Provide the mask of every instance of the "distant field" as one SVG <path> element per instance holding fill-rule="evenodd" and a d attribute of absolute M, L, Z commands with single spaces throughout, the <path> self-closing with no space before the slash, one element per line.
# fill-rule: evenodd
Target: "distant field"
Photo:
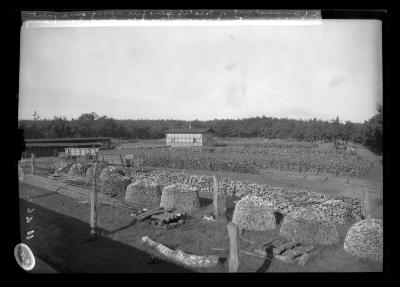
<path fill-rule="evenodd" d="M 245 173 L 257 173 L 261 170 L 272 170 L 301 172 L 318 175 L 328 175 L 358 177 L 363 177 L 368 174 L 371 167 L 371 162 L 362 158 L 355 153 L 342 150 L 334 150 L 332 143 L 298 142 L 291 140 L 268 140 L 256 138 L 247 139 L 215 138 L 216 142 L 226 146 L 221 146 L 197 148 L 166 148 L 163 140 L 143 140 L 135 142 L 118 144 L 116 151 L 104 151 L 105 156 L 132 154 L 141 165 L 152 167 L 165 167 L 170 168 L 236 172 Z M 144 149 L 144 147 L 157 147 L 160 149 Z"/>
<path fill-rule="evenodd" d="M 119 141 L 113 141 L 113 142 L 116 146 L 117 149 L 129 149 L 139 147 L 145 147 L 158 146 L 165 145 L 165 139 L 151 139 L 149 140 L 139 140 Z"/>

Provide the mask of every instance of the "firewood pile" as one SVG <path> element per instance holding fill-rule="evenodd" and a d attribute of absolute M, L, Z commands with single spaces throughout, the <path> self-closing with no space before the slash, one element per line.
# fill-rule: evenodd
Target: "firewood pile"
<path fill-rule="evenodd" d="M 70 168 L 68 172 L 68 175 L 73 176 L 85 176 L 88 169 L 89 167 L 90 169 L 90 164 L 84 163 L 74 163 Z"/>
<path fill-rule="evenodd" d="M 316 209 L 324 213 L 326 217 L 330 219 L 334 219 L 334 223 L 335 222 L 342 224 L 347 223 L 353 219 L 353 217 L 360 219 L 361 217 L 356 214 L 353 214 L 353 211 L 362 206 L 354 206 L 350 202 L 337 200 L 338 199 L 332 199 L 319 204 L 315 205 L 315 209 Z"/>
<path fill-rule="evenodd" d="M 136 203 L 138 206 L 150 208 L 157 207 L 160 205 L 161 195 L 161 189 L 160 185 L 152 183 L 140 181 L 137 181 L 127 186 L 126 190 L 125 201 Z"/>
<path fill-rule="evenodd" d="M 178 211 L 186 213 L 191 213 L 196 211 L 200 209 L 200 202 L 199 198 L 198 191 L 192 187 L 186 185 L 178 184 L 174 184 L 176 185 L 171 185 L 164 187 L 162 192 L 160 206 L 167 208 L 176 208 Z"/>
<path fill-rule="evenodd" d="M 343 224 L 347 223 L 354 219 L 360 220 L 362 213 L 362 205 L 360 200 L 344 196 L 333 196 L 322 193 L 313 192 L 306 190 L 289 189 L 244 181 L 238 181 L 227 178 L 219 178 L 218 181 L 219 194 L 242 197 L 248 195 L 256 195 L 262 197 L 272 203 L 274 210 L 284 214 L 288 214 L 299 207 L 312 208 L 319 210 L 332 222 Z M 147 185 L 159 185 L 163 186 L 174 185 L 179 185 L 183 189 L 191 189 L 204 192 L 213 192 L 213 180 L 211 176 L 199 175 L 192 175 L 181 173 L 176 173 L 165 171 L 152 171 L 150 172 L 137 172 L 130 174 L 133 182 L 140 181 Z M 119 174 L 117 182 L 121 182 L 124 177 L 124 173 L 114 167 L 107 167 L 105 163 L 98 162 L 98 169 L 99 175 L 103 174 L 103 178 L 107 173 Z M 58 162 L 52 166 L 54 170 L 58 170 L 61 172 L 68 172 L 72 165 L 65 162 Z M 107 192 L 115 197 L 117 192 L 113 189 L 116 184 L 105 183 Z M 93 167 L 89 167 L 86 172 L 86 178 L 89 183 L 93 180 Z M 125 198 L 125 190 L 122 191 L 120 185 L 117 188 L 121 194 L 121 199 Z"/>
<path fill-rule="evenodd" d="M 259 197 L 250 195 L 244 197 L 236 203 L 236 206 L 233 215 L 232 222 L 236 224 L 241 228 L 245 230 L 258 231 L 262 231 L 271 230 L 275 229 L 276 225 L 276 221 L 275 217 L 274 210 L 272 203 Z"/>
<path fill-rule="evenodd" d="M 339 235 L 335 225 L 321 212 L 315 209 L 308 208 L 300 208 L 286 215 L 280 230 L 280 235 L 285 238 L 298 242 L 327 245 L 335 244 L 339 242 Z"/>
<path fill-rule="evenodd" d="M 110 166 L 102 170 L 99 178 L 100 180 L 100 191 L 106 195 L 112 198 L 116 198 L 124 200 L 125 196 L 126 188 L 131 182 L 130 178 L 122 175 L 118 172 L 116 168 Z"/>
<path fill-rule="evenodd" d="M 254 195 L 261 196 L 273 203 L 275 210 L 285 214 L 289 213 L 299 207 L 311 207 L 319 210 L 326 215 L 330 221 L 342 224 L 347 223 L 353 219 L 360 220 L 362 214 L 361 201 L 359 200 L 344 196 L 332 196 L 327 194 L 314 192 L 306 190 L 289 189 L 244 181 L 238 181 L 227 178 L 218 178 L 218 185 L 219 192 L 224 195 L 235 195 L 241 197 L 248 195 Z M 132 176 L 137 179 L 154 182 L 164 185 L 177 184 L 177 183 L 190 186 L 202 192 L 213 192 L 213 182 L 212 177 L 203 175 L 199 176 L 180 173 L 175 173 L 164 171 L 154 171 L 147 173 L 137 173 Z"/>
<path fill-rule="evenodd" d="M 383 258 L 383 223 L 381 219 L 370 218 L 357 222 L 353 225 L 349 229 L 344 242 L 344 250 L 350 254 L 357 257 L 362 258 L 366 258 L 382 262 Z"/>
<path fill-rule="evenodd" d="M 102 171 L 107 167 L 108 167 L 108 164 L 104 161 L 98 161 L 97 163 L 96 180 L 98 180 Z M 93 164 L 87 169 L 85 177 L 88 183 L 92 183 L 94 178 L 94 164 Z"/>
<path fill-rule="evenodd" d="M 318 250 L 316 249 L 314 245 L 307 245 L 297 241 L 289 241 L 285 239 L 277 238 L 273 238 L 261 244 L 260 248 L 255 249 L 254 252 L 259 255 L 267 258 L 269 257 L 268 250 L 272 252 L 271 257 L 275 258 L 285 263 L 290 264 L 296 264 L 301 267 L 304 267 L 309 261 L 312 257 L 318 254 Z"/>
<path fill-rule="evenodd" d="M 50 167 L 54 172 L 60 173 L 64 173 L 68 172 L 73 164 L 72 162 L 62 161 L 57 161 L 53 163 L 52 163 Z"/>

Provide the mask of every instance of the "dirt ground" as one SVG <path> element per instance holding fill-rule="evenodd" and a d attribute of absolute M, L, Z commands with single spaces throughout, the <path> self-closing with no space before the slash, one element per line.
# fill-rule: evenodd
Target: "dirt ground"
<path fill-rule="evenodd" d="M 22 241 L 30 246 L 34 254 L 57 272 L 66 273 L 146 273 L 161 272 L 165 273 L 174 272 L 227 272 L 227 262 L 229 242 L 225 219 L 221 218 L 213 222 L 209 222 L 201 219 L 202 214 L 212 212 L 212 200 L 203 196 L 201 202 L 202 209 L 187 223 L 173 230 L 160 229 L 144 222 L 137 225 L 129 212 L 118 208 L 102 205 L 98 206 L 98 223 L 100 235 L 96 241 L 90 240 L 89 215 L 89 205 L 80 203 L 76 200 L 22 183 L 20 183 L 20 216 Z M 382 271 L 382 265 L 373 261 L 360 260 L 349 255 L 343 250 L 343 241 L 350 224 L 337 226 L 341 237 L 340 243 L 328 247 L 318 246 L 319 254 L 310 260 L 306 266 L 301 268 L 295 265 L 288 265 L 276 260 L 267 260 L 241 253 L 240 260 L 239 272 L 359 272 Z M 172 248 L 176 248 L 192 254 L 203 255 L 218 254 L 221 258 L 221 264 L 213 268 L 195 269 L 171 262 L 156 252 L 143 245 L 140 240 L 145 235 Z M 278 236 L 280 225 L 275 231 L 265 232 L 244 232 L 243 237 L 260 244 L 272 236 Z M 252 251 L 257 246 L 248 244 L 244 239 L 239 247 L 243 250 Z M 34 229 L 34 237 L 29 240 L 26 239 L 26 232 Z M 32 219 L 28 224 L 25 219 L 29 208 L 32 212 L 28 216 L 34 215 Z M 226 249 L 222 251 L 212 250 L 212 248 Z M 223 199 L 219 209 L 223 208 Z"/>

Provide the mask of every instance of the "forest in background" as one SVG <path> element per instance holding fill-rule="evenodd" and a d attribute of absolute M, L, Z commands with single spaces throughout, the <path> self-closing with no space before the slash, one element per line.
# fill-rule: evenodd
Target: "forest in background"
<path fill-rule="evenodd" d="M 238 119 L 217 119 L 205 121 L 195 120 L 191 121 L 175 120 L 148 120 L 144 119 L 136 120 L 120 120 L 105 116 L 100 116 L 93 112 L 83 114 L 76 119 L 69 120 L 64 117 L 55 117 L 51 119 L 42 119 L 35 111 L 33 120 L 18 120 L 19 128 L 23 130 L 24 138 L 105 137 L 110 137 L 116 139 L 159 139 L 164 138 L 166 130 L 170 128 L 186 128 L 190 125 L 194 128 L 207 127 L 212 128 L 216 133 L 216 137 L 261 137 L 271 139 L 295 139 L 301 141 L 332 140 L 338 139 L 351 141 L 365 145 L 378 152 L 382 152 L 383 144 L 383 107 L 379 106 L 376 115 L 363 123 L 354 123 L 350 121 L 342 122 L 338 118 L 327 121 L 315 119 L 305 120 L 265 117 L 267 116 Z"/>

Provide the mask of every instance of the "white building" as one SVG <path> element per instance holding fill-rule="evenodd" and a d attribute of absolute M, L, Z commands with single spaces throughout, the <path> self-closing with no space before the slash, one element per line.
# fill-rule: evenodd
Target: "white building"
<path fill-rule="evenodd" d="M 193 129 L 189 127 L 189 129 L 171 129 L 166 132 L 166 145 L 173 147 L 181 147 L 204 146 L 208 146 L 212 145 L 213 141 L 213 135 L 214 131 L 209 128 L 203 128 Z"/>

